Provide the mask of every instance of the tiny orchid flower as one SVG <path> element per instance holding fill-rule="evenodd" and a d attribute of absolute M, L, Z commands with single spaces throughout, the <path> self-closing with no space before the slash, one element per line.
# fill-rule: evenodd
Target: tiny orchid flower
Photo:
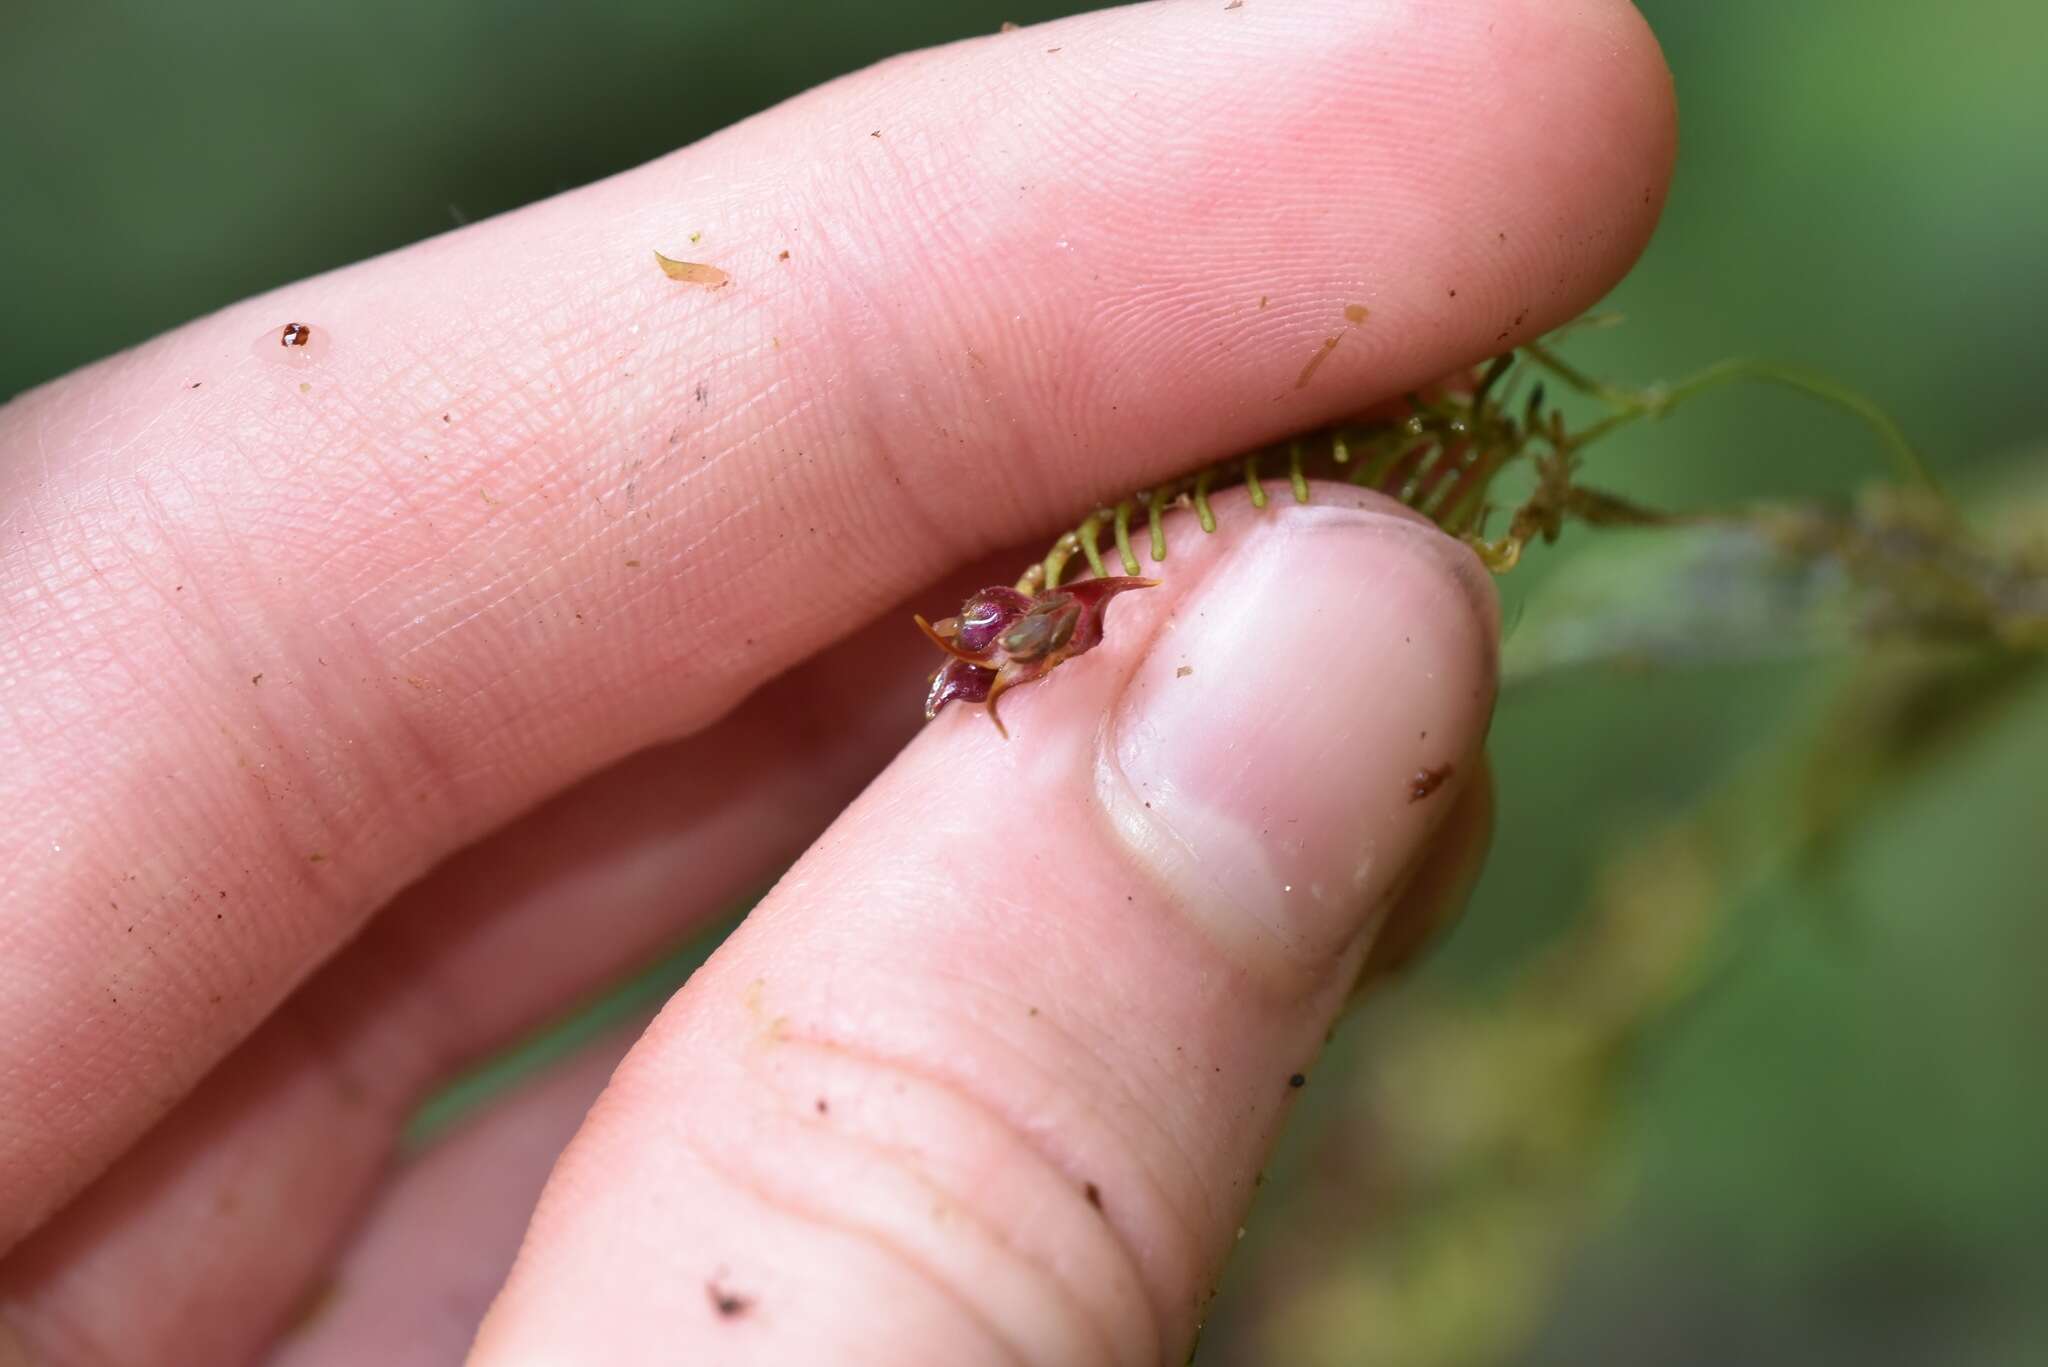
<path fill-rule="evenodd" d="M 995 707 L 999 696 L 1010 688 L 1042 677 L 1063 662 L 1092 648 L 1102 641 L 1107 603 L 1124 590 L 1156 586 L 1157 580 L 1132 577 L 1105 577 L 1085 580 L 1032 595 L 1001 585 L 980 590 L 966 600 L 959 614 L 931 623 L 920 615 L 915 618 L 920 629 L 951 658 L 933 674 L 926 701 L 926 718 L 933 719 L 948 702 L 984 703 L 1000 734 L 1008 736 Z"/>

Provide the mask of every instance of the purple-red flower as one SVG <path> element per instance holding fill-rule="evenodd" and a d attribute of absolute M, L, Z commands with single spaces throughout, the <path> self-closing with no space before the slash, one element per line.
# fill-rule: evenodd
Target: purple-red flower
<path fill-rule="evenodd" d="M 947 702 L 984 703 L 999 732 L 1008 737 L 995 708 L 999 696 L 1010 688 L 1042 677 L 1061 663 L 1100 644 L 1108 601 L 1125 590 L 1154 586 L 1159 581 L 1132 577 L 1109 577 L 1084 580 L 1034 595 L 1001 585 L 980 590 L 967 599 L 959 613 L 933 624 L 919 615 L 916 623 L 950 658 L 932 677 L 926 701 L 926 718 L 934 718 Z"/>

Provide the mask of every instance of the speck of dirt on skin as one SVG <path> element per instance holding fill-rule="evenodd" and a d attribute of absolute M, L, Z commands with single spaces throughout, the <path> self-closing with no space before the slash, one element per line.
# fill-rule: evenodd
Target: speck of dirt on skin
<path fill-rule="evenodd" d="M 1288 1085 L 1290 1088 L 1297 1089 L 1304 1087 L 1307 1079 L 1304 1074 L 1298 1072 L 1291 1075 L 1288 1080 Z"/>
<path fill-rule="evenodd" d="M 870 136 L 875 139 L 879 139 L 883 136 L 879 129 L 871 132 Z"/>
<path fill-rule="evenodd" d="M 782 261 L 787 261 L 791 258 L 788 250 L 784 249 L 779 252 L 777 260 Z"/>
<path fill-rule="evenodd" d="M 196 390 L 198 387 L 199 389 L 204 382 L 195 382 L 188 386 L 188 389 Z"/>
<path fill-rule="evenodd" d="M 1457 298 L 1457 289 L 1453 288 L 1448 291 L 1449 298 Z"/>
<path fill-rule="evenodd" d="M 1341 339 L 1341 334 L 1326 337 L 1318 349 L 1302 369 L 1295 384 L 1295 389 L 1303 389 L 1309 384 L 1317 371 L 1337 347 Z"/>
<path fill-rule="evenodd" d="M 700 231 L 690 233 L 688 240 L 693 245 L 701 241 L 702 235 Z"/>
<path fill-rule="evenodd" d="M 1006 20 L 1001 22 L 998 32 L 1006 34 L 1018 31 L 1022 27 L 1015 22 Z"/>
<path fill-rule="evenodd" d="M 312 387 L 310 382 L 302 382 L 298 386 L 300 394 L 309 394 Z"/>
<path fill-rule="evenodd" d="M 1269 296 L 1261 295 L 1258 304 L 1258 308 L 1262 310 L 1266 309 L 1269 304 Z"/>
<path fill-rule="evenodd" d="M 308 862 L 314 864 L 320 864 L 326 862 L 327 857 L 324 853 L 314 852 L 307 855 Z"/>
<path fill-rule="evenodd" d="M 656 250 L 654 255 L 663 273 L 672 279 L 685 283 L 717 288 L 727 284 L 730 277 L 724 270 L 708 264 L 684 261 L 671 258 Z"/>
<path fill-rule="evenodd" d="M 259 686 L 265 676 L 260 672 L 253 675 L 251 679 L 252 686 Z"/>
<path fill-rule="evenodd" d="M 1344 316 L 1352 325 L 1364 324 L 1370 312 L 1366 306 L 1354 303 L 1346 306 L 1344 310 Z"/>
<path fill-rule="evenodd" d="M 1228 0 L 1224 7 L 1225 12 L 1236 10 L 1243 7 L 1245 0 Z"/>
<path fill-rule="evenodd" d="M 451 415 L 444 412 L 441 416 L 441 420 L 445 423 L 451 422 Z"/>
<path fill-rule="evenodd" d="M 1035 1018 L 1040 1014 L 1039 1008 L 1032 1006 L 1028 1010 L 1028 1016 Z"/>
<path fill-rule="evenodd" d="M 1184 678 L 1192 675 L 1194 671 L 1191 665 L 1183 665 L 1177 668 L 1176 673 L 1176 678 Z"/>
<path fill-rule="evenodd" d="M 743 1316 L 752 1308 L 753 1299 L 726 1288 L 715 1278 L 705 1283 L 706 1297 L 719 1318 L 731 1319 Z"/>
<path fill-rule="evenodd" d="M 1419 769 L 1409 780 L 1408 797 L 1411 804 L 1425 800 L 1440 788 L 1455 768 L 1448 762 L 1438 767 Z"/>
<path fill-rule="evenodd" d="M 1096 1183 L 1089 1181 L 1084 1184 L 1084 1193 L 1090 1205 L 1100 1212 L 1104 1208 L 1100 1190 Z"/>
<path fill-rule="evenodd" d="M 818 1114 L 824 1115 L 829 1113 L 829 1104 L 825 1097 L 820 1097 L 815 1100 L 815 1109 Z"/>
<path fill-rule="evenodd" d="M 626 567 L 631 568 L 640 568 L 642 563 L 639 559 L 628 559 L 625 563 Z"/>

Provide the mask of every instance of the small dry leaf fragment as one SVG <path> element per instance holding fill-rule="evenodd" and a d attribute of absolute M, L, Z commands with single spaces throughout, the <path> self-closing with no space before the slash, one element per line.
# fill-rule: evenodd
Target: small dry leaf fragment
<path fill-rule="evenodd" d="M 1294 387 L 1298 389 L 1304 388 L 1309 384 L 1316 372 L 1338 345 L 1341 339 L 1341 335 L 1334 335 L 1325 338 L 1318 349 L 1303 368 Z"/>
<path fill-rule="evenodd" d="M 1228 0 L 1224 7 L 1226 12 L 1241 8 L 1246 0 Z"/>
<path fill-rule="evenodd" d="M 1183 678 L 1191 676 L 1194 671 L 1191 665 L 1182 665 L 1177 668 L 1176 673 L 1176 678 Z"/>
<path fill-rule="evenodd" d="M 714 288 L 726 284 L 730 278 L 726 272 L 712 265 L 678 260 L 656 251 L 654 255 L 663 272 L 671 279 Z"/>
<path fill-rule="evenodd" d="M 1346 305 L 1344 312 L 1345 319 L 1355 325 L 1365 322 L 1369 314 L 1367 307 L 1361 304 L 1355 304 Z"/>

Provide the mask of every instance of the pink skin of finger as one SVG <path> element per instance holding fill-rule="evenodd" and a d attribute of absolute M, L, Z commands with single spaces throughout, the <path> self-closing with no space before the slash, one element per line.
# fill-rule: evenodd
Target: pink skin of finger
<path fill-rule="evenodd" d="M 904 1345 L 927 1345 L 934 1361 L 1154 1362 L 1184 1349 L 1286 1107 L 1350 990 L 1381 917 L 1415 879 L 1477 764 L 1494 691 L 1496 613 L 1490 579 L 1471 552 L 1384 499 L 1319 485 L 1314 505 L 1252 511 L 1240 494 L 1220 501 L 1215 537 L 1181 526 L 1163 587 L 1122 597 L 1103 645 L 1010 697 L 1008 742 L 971 709 L 948 710 L 868 789 L 668 1007 L 631 1054 L 552 1178 L 511 1279 L 478 1341 L 482 1364 L 593 1350 L 618 1361 L 651 1361 L 651 1344 L 726 1361 L 899 1361 Z M 707 1309 L 702 1288 L 712 1279 L 748 1298 L 744 1317 Z M 1419 768 L 1447 774 L 1426 800 L 1411 796 Z"/>

